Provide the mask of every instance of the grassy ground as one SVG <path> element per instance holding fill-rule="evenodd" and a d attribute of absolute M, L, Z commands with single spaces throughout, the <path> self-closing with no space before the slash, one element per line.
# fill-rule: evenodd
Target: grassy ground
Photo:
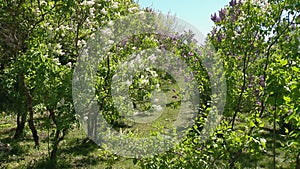
<path fill-rule="evenodd" d="M 0 168 L 38 168 L 36 169 L 45 168 L 52 168 L 51 161 L 48 161 L 48 144 L 47 133 L 39 131 L 41 142 L 39 149 L 35 149 L 33 140 L 32 140 L 30 131 L 27 127 L 25 130 L 25 134 L 23 138 L 18 140 L 12 139 L 14 132 L 15 128 L 13 120 L 14 118 L 13 116 L 9 116 L 2 114 L 0 118 L 1 119 L 0 128 L 0 141 L 5 144 L 10 144 L 11 150 L 0 150 Z M 132 160 L 125 159 L 111 155 L 96 144 L 90 140 L 86 138 L 86 135 L 83 130 L 79 128 L 76 128 L 68 134 L 66 138 L 62 143 L 60 147 L 59 155 L 58 160 L 58 164 L 60 168 L 126 168 L 138 168 L 138 166 L 134 166 Z"/>
<path fill-rule="evenodd" d="M 34 143 L 32 139 L 30 129 L 26 126 L 23 137 L 17 140 L 13 138 L 15 127 L 15 115 L 11 115 L 8 113 L 1 112 L 0 115 L 0 142 L 6 144 L 10 144 L 11 149 L 3 150 L 0 149 L 0 168 L 34 168 L 38 169 L 43 168 L 52 168 L 52 162 L 48 160 L 49 155 L 48 134 L 47 130 L 43 128 L 43 124 L 38 120 L 35 121 L 38 129 L 42 129 L 38 131 L 41 143 L 39 149 L 34 149 Z M 104 168 L 129 169 L 140 168 L 136 165 L 134 165 L 133 160 L 120 157 L 111 154 L 100 147 L 92 141 L 88 139 L 86 133 L 79 127 L 75 127 L 66 137 L 59 146 L 58 163 L 59 168 Z M 170 129 L 178 114 L 180 105 L 175 105 L 181 102 L 179 102 L 178 98 L 173 98 L 174 94 L 173 89 L 178 90 L 177 86 L 170 84 L 166 84 L 163 89 L 166 98 L 159 98 L 166 100 L 167 105 L 158 118 L 150 123 L 135 123 L 129 128 L 126 130 L 131 130 L 141 136 L 148 136 L 159 128 Z M 273 139 L 272 130 L 263 130 L 259 137 L 267 138 L 267 151 L 262 155 L 255 157 L 242 153 L 239 160 L 243 165 L 241 168 L 273 168 Z M 291 164 L 295 162 L 294 154 L 290 154 L 282 148 L 276 148 L 276 160 L 279 168 L 283 168 L 290 169 Z M 277 133 L 276 141 L 277 147 L 280 147 L 280 144 L 286 140 Z M 272 127 L 270 123 L 270 126 L 266 125 L 265 127 L 271 129 Z M 36 118 L 42 118 L 37 116 Z"/>
<path fill-rule="evenodd" d="M 0 150 L 0 168 L 52 168 L 52 162 L 48 160 L 49 154 L 49 150 L 48 137 L 48 132 L 39 120 L 35 120 L 35 121 L 38 131 L 40 138 L 40 145 L 39 149 L 34 148 L 34 143 L 32 139 L 30 130 L 26 124 L 23 137 L 17 140 L 12 138 L 16 127 L 15 122 L 16 116 L 11 114 L 2 112 L 0 118 L 0 142 L 6 144 L 10 144 L 10 150 Z M 83 129 L 79 127 L 75 127 L 66 137 L 64 141 L 62 141 L 59 147 L 58 161 L 57 161 L 59 168 L 106 168 L 127 169 L 140 168 L 133 164 L 133 160 L 115 156 L 100 147 L 88 138 Z M 166 99 L 167 106 L 157 118 L 150 123 L 135 123 L 129 130 L 133 131 L 142 137 L 147 136 L 161 127 L 168 129 L 172 127 L 172 123 L 176 120 L 177 115 L 179 111 L 177 105 L 179 100 L 171 97 L 175 94 L 172 89 L 178 90 L 178 87 L 171 84 L 166 84 L 163 89 L 165 93 L 165 98 L 159 98 L 162 99 Z M 43 118 L 38 116 L 35 118 Z"/>
<path fill-rule="evenodd" d="M 75 128 L 67 135 L 66 139 L 62 143 L 60 147 L 58 162 L 60 168 L 97 168 L 95 169 L 104 168 L 129 169 L 140 168 L 133 164 L 133 160 L 114 156 L 102 149 L 92 141 L 87 138 L 85 132 L 80 128 Z M 10 144 L 11 148 L 10 150 L 0 150 L 0 168 L 34 168 L 38 169 L 43 168 L 52 168 L 51 162 L 47 160 L 48 152 L 47 132 L 43 131 L 38 131 L 41 138 L 41 145 L 39 149 L 35 149 L 29 128 L 25 128 L 25 133 L 23 138 L 18 140 L 12 139 L 15 130 L 14 121 L 15 117 L 2 113 L 0 117 L 0 142 L 6 144 Z M 246 154 L 242 154 L 239 161 L 243 161 L 244 167 L 242 168 L 273 168 L 272 141 L 272 132 L 266 131 L 261 133 L 267 140 L 267 146 L 269 151 L 265 152 L 265 156 L 255 157 L 249 156 Z M 276 157 L 277 163 L 280 164 L 277 168 L 284 168 L 288 169 L 292 163 L 294 163 L 293 155 L 289 154 L 283 149 L 278 148 Z M 283 140 L 278 134 L 277 141 L 278 147 Z M 140 130 L 144 132 L 141 127 Z M 146 127 L 145 130 L 149 130 Z"/>

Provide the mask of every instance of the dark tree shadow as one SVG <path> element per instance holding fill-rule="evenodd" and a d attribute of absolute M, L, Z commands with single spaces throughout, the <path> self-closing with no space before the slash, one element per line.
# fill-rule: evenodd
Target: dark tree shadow
<path fill-rule="evenodd" d="M 47 157 L 45 157 L 28 165 L 27 168 L 39 169 L 42 168 L 48 169 L 63 168 L 86 168 L 87 166 L 96 165 L 100 163 L 101 161 L 100 159 L 89 154 L 97 149 L 99 149 L 99 146 L 89 139 L 79 140 L 73 139 L 75 140 L 70 141 L 68 145 L 63 147 L 59 149 L 57 159 L 50 159 Z M 71 159 L 70 158 L 74 158 L 78 159 L 75 162 Z"/>
<path fill-rule="evenodd" d="M 0 167 L 1 169 L 1 164 L 7 163 L 24 160 L 26 155 L 29 151 L 31 147 L 20 144 L 23 142 L 31 142 L 31 140 L 26 138 L 19 138 L 17 139 L 13 138 L 14 132 L 15 132 L 15 128 L 7 128 L 9 129 L 1 130 L 0 133 L 1 136 L 5 135 L 7 137 L 1 138 L 0 142 L 6 146 L 0 149 Z"/>

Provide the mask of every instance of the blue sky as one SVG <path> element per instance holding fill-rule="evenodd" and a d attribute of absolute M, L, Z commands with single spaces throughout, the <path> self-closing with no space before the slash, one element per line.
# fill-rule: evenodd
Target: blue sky
<path fill-rule="evenodd" d="M 210 19 L 211 14 L 218 11 L 226 5 L 228 5 L 228 4 L 230 0 L 134 0 L 139 3 L 141 7 L 150 7 L 154 9 L 162 12 L 166 14 L 170 13 L 170 14 L 174 15 L 175 13 L 175 16 L 188 22 L 198 29 L 199 31 L 205 35 L 210 32 L 211 28 L 212 30 L 213 23 Z"/>

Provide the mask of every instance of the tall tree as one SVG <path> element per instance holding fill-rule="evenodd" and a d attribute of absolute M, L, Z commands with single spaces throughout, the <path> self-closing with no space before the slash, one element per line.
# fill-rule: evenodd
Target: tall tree
<path fill-rule="evenodd" d="M 265 1 L 240 1 L 232 0 L 229 6 L 212 15 L 212 19 L 216 25 L 209 38 L 213 43 L 215 47 L 221 55 L 227 76 L 228 94 L 227 110 L 225 112 L 225 117 L 229 120 L 231 128 L 234 132 L 239 129 L 243 129 L 244 145 L 232 152 L 233 156 L 230 159 L 230 166 L 234 166 L 243 152 L 248 152 L 246 147 L 256 143 L 247 139 L 257 135 L 265 142 L 265 138 L 258 134 L 271 122 L 273 126 L 271 130 L 273 135 L 272 146 L 274 168 L 276 164 L 276 158 L 277 138 L 279 134 L 283 134 L 288 138 L 290 132 L 296 132 L 295 136 L 291 141 L 297 144 L 297 138 L 299 135 L 299 103 L 299 84 L 299 26 L 296 21 L 299 16 L 299 2 L 290 0 L 280 1 L 273 0 Z M 246 123 L 249 128 L 241 127 Z"/>
<path fill-rule="evenodd" d="M 2 53 L 0 55 L 1 64 L 0 69 L 1 86 L 0 91 L 1 95 L 13 101 L 12 102 L 6 101 L 6 111 L 16 112 L 17 116 L 17 125 L 15 136 L 17 138 L 21 136 L 27 120 L 31 130 L 36 146 L 39 147 L 39 137 L 37 131 L 43 129 L 35 127 L 34 120 L 35 116 L 48 116 L 47 120 L 38 122 L 44 124 L 49 129 L 53 127 L 53 133 L 48 136 L 53 136 L 52 143 L 52 151 L 50 155 L 50 159 L 56 159 L 57 155 L 58 146 L 68 132 L 74 125 L 76 121 L 72 100 L 72 73 L 81 49 L 85 45 L 88 38 L 92 36 L 94 32 L 115 18 L 138 11 L 137 5 L 132 0 L 118 0 L 114 1 L 98 0 L 74 0 L 61 1 L 59 0 L 48 1 L 38 0 L 33 1 L 31 0 L 11 1 L 1 0 L 0 5 L 0 44 Z"/>

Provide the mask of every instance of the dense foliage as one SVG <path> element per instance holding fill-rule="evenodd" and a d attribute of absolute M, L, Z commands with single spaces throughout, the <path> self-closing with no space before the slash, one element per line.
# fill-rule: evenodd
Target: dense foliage
<path fill-rule="evenodd" d="M 167 153 L 159 155 L 150 160 L 142 160 L 142 166 L 146 168 L 154 168 L 158 166 L 164 168 L 205 168 L 243 168 L 247 167 L 290 168 L 299 167 L 299 145 L 300 141 L 299 132 L 299 20 L 299 1 L 238 1 L 232 0 L 227 6 L 211 16 L 215 26 L 207 40 L 212 43 L 223 63 L 227 84 L 227 92 L 226 105 L 222 122 L 208 141 L 204 143 L 198 140 L 197 133 L 183 141 L 178 147 Z M 278 161 L 283 157 L 284 161 Z"/>
<path fill-rule="evenodd" d="M 193 125 L 178 145 L 164 153 L 149 157 L 134 158 L 133 162 L 143 168 L 252 168 L 257 167 L 272 168 L 300 168 L 300 83 L 299 79 L 300 75 L 300 3 L 296 0 L 247 0 L 241 1 L 231 0 L 227 6 L 211 16 L 215 26 L 206 40 L 206 45 L 198 46 L 191 31 L 169 37 L 156 34 L 145 34 L 129 37 L 122 42 L 113 45 L 103 62 L 98 65 L 96 91 L 96 97 L 101 113 L 110 124 L 121 133 L 123 128 L 129 130 L 134 125 L 127 122 L 114 106 L 111 91 L 112 78 L 118 67 L 128 55 L 150 48 L 171 51 L 183 62 L 190 66 L 192 72 L 197 81 L 197 88 L 200 93 L 199 111 Z M 0 113 L 4 112 L 15 117 L 14 139 L 22 141 L 27 122 L 37 149 L 41 144 L 41 133 L 47 133 L 48 157 L 55 163 L 57 161 L 59 146 L 69 133 L 78 125 L 84 127 L 91 138 L 97 139 L 97 120 L 99 112 L 86 115 L 86 124 L 80 124 L 75 113 L 72 96 L 72 82 L 73 72 L 81 52 L 86 46 L 88 38 L 96 36 L 95 32 L 102 27 L 112 24 L 113 20 L 134 13 L 155 12 L 147 8 L 143 12 L 132 0 L 53 0 L 49 1 L 37 0 L 0 0 Z M 151 92 L 177 80 L 169 74 L 151 67 L 134 76 L 129 92 L 134 107 L 144 111 L 150 109 Z M 220 122 L 215 131 L 206 133 L 209 137 L 203 143 L 203 131 L 210 112 L 215 107 L 211 103 L 215 96 L 211 96 L 211 91 L 218 82 L 211 83 L 216 75 L 222 80 L 226 79 L 227 87 L 225 108 Z M 180 94 L 174 84 L 171 107 L 174 112 L 181 105 Z M 209 58 L 210 62 L 223 65 L 224 72 L 207 67 L 204 58 Z"/>
<path fill-rule="evenodd" d="M 55 160 L 58 145 L 64 138 L 68 131 L 72 129 L 76 121 L 72 100 L 72 73 L 78 56 L 81 49 L 85 44 L 86 39 L 91 36 L 100 27 L 106 24 L 110 21 L 123 15 L 132 13 L 138 10 L 137 5 L 130 1 L 66 1 L 38 1 L 1 1 L 1 21 L 0 25 L 1 33 L 1 70 L 1 100 L 1 108 L 5 111 L 17 114 L 17 127 L 14 137 L 18 138 L 22 135 L 25 124 L 28 121 L 35 143 L 36 148 L 40 144 L 38 131 L 47 129 L 51 137 L 52 149 L 50 157 Z M 42 116 L 41 122 L 45 128 L 37 129 L 34 123 L 34 116 Z"/>

